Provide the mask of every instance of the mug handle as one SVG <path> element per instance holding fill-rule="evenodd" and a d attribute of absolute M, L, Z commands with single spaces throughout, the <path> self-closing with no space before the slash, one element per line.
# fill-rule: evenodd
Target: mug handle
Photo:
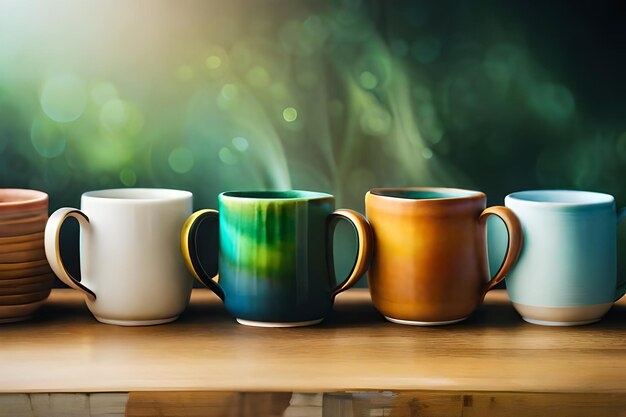
<path fill-rule="evenodd" d="M 49 217 L 45 228 L 44 243 L 46 256 L 49 264 L 56 275 L 63 283 L 74 289 L 81 291 L 94 301 L 96 298 L 96 294 L 82 283 L 75 278 L 68 272 L 61 259 L 59 238 L 61 227 L 67 218 L 72 217 L 77 220 L 83 233 L 90 231 L 90 225 L 88 217 L 78 209 L 65 207 L 57 210 Z"/>
<path fill-rule="evenodd" d="M 487 220 L 490 215 L 496 215 L 505 223 L 508 234 L 508 240 L 507 251 L 503 262 L 499 269 L 493 277 L 487 284 L 483 292 L 483 296 L 501 282 L 518 260 L 523 244 L 523 234 L 521 224 L 519 220 L 512 210 L 503 206 L 493 206 L 485 209 L 478 218 L 486 233 L 486 224 Z"/>
<path fill-rule="evenodd" d="M 335 210 L 330 216 L 329 221 L 329 243 L 328 248 L 329 266 L 332 276 L 334 276 L 333 245 L 333 237 L 336 224 L 341 220 L 346 220 L 352 225 L 357 235 L 358 246 L 357 255 L 351 271 L 346 279 L 334 288 L 331 294 L 331 298 L 335 298 L 340 293 L 352 287 L 367 270 L 371 262 L 373 251 L 373 233 L 370 225 L 367 219 L 362 215 L 355 211 L 347 209 Z"/>
<path fill-rule="evenodd" d="M 181 248 L 185 263 L 188 269 L 197 280 L 216 294 L 220 298 L 224 300 L 225 296 L 224 292 L 217 282 L 219 278 L 218 271 L 211 271 L 207 272 L 200 260 L 197 247 L 198 232 L 201 224 L 205 221 L 212 221 L 219 222 L 219 211 L 210 209 L 203 209 L 192 214 L 186 221 L 183 226 L 181 234 Z"/>
<path fill-rule="evenodd" d="M 624 282 L 618 283 L 616 290 L 615 297 L 614 301 L 616 302 L 626 294 L 626 280 L 622 281 Z M 623 207 L 618 211 L 617 216 L 617 221 L 618 225 L 625 217 L 626 219 L 626 207 Z"/>

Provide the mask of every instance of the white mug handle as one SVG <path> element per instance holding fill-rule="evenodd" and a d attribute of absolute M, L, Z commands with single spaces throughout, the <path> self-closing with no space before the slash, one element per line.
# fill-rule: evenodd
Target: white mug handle
<path fill-rule="evenodd" d="M 67 218 L 72 217 L 78 221 L 80 226 L 83 231 L 89 230 L 90 225 L 88 217 L 78 209 L 65 207 L 57 210 L 49 217 L 46 225 L 44 241 L 46 257 L 53 271 L 60 280 L 70 287 L 82 292 L 95 301 L 96 297 L 94 292 L 79 281 L 70 274 L 65 267 L 62 261 L 60 253 L 59 236 L 61 227 Z"/>

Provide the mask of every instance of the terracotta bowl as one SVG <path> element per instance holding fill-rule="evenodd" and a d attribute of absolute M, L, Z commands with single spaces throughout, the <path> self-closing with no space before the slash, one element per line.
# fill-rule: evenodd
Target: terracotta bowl
<path fill-rule="evenodd" d="M 0 237 L 0 246 L 10 245 L 20 243 L 35 241 L 39 241 L 43 242 L 44 236 L 44 232 L 42 231 L 34 233 L 30 234 L 26 234 L 17 236 L 4 237 Z"/>
<path fill-rule="evenodd" d="M 12 286 L 0 286 L 0 296 L 26 294 L 34 293 L 51 289 L 52 285 L 52 278 L 47 280 L 33 283 L 29 284 L 20 284 Z"/>
<path fill-rule="evenodd" d="M 0 222 L 0 237 L 6 237 L 17 236 L 36 233 L 44 231 L 47 221 L 47 215 L 44 217 L 34 217 L 27 220 L 22 220 L 18 222 Z"/>
<path fill-rule="evenodd" d="M 0 190 L 0 216 L 10 216 L 17 213 L 22 214 L 22 215 L 30 212 L 45 211 L 47 212 L 48 206 L 48 195 L 45 193 L 40 191 L 24 189 L 15 189 L 5 188 Z"/>
<path fill-rule="evenodd" d="M 43 245 L 44 231 L 48 217 L 48 197 L 45 193 L 33 190 L 13 189 L 0 189 L 0 323 L 19 321 L 29 318 L 44 301 L 50 293 L 54 277 L 46 259 Z"/>
<path fill-rule="evenodd" d="M 26 304 L 18 305 L 0 305 L 0 323 L 7 323 L 21 321 L 31 318 L 33 314 L 46 300 L 41 300 L 35 302 Z"/>
<path fill-rule="evenodd" d="M 36 275 L 51 274 L 52 271 L 46 259 L 41 261 L 36 261 L 6 264 L 0 264 L 0 280 L 22 278 L 36 276 Z"/>
<path fill-rule="evenodd" d="M 44 243 L 43 239 L 34 240 L 16 243 L 8 244 L 0 244 L 0 253 L 8 253 L 40 249 L 44 249 Z"/>
<path fill-rule="evenodd" d="M 28 276 L 20 278 L 6 279 L 0 279 L 0 288 L 5 287 L 12 287 L 43 283 L 52 283 L 55 277 L 53 273 L 49 271 L 50 272 L 38 275 Z"/>
<path fill-rule="evenodd" d="M 33 239 L 31 235 L 37 233 L 43 234 L 48 217 L 48 195 L 40 191 L 21 189 L 0 189 L 0 245 L 26 242 Z M 25 255 L 12 262 L 17 262 L 37 259 Z M 0 262 L 7 262 L 1 259 Z"/>
<path fill-rule="evenodd" d="M 36 249 L 34 250 L 24 251 L 5 253 L 0 253 L 0 263 L 16 263 L 34 261 L 41 260 L 45 260 L 46 258 L 44 249 Z"/>
<path fill-rule="evenodd" d="M 6 295 L 0 295 L 0 306 L 28 304 L 46 299 L 50 293 L 51 289 L 49 287 L 48 289 L 36 292 L 26 294 Z"/>
<path fill-rule="evenodd" d="M 0 222 L 15 221 L 25 220 L 30 218 L 47 215 L 48 210 L 45 208 L 40 210 L 34 211 L 21 212 L 9 213 L 0 213 Z"/>
<path fill-rule="evenodd" d="M 0 273 L 4 271 L 9 271 L 29 269 L 37 268 L 49 265 L 48 264 L 47 260 L 35 260 L 37 261 L 24 262 L 10 263 L 6 263 L 0 264 Z"/>
<path fill-rule="evenodd" d="M 34 223 L 43 221 L 47 221 L 48 216 L 47 211 L 42 211 L 44 212 L 39 212 L 35 215 L 23 216 L 16 218 L 4 218 L 0 217 L 0 228 L 23 224 L 26 223 Z"/>

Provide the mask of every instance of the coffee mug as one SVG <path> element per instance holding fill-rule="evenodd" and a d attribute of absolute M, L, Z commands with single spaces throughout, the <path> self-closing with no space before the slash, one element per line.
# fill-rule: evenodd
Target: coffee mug
<path fill-rule="evenodd" d="M 317 192 L 299 191 L 255 191 L 251 192 L 226 192 L 219 195 L 219 210 L 199 210 L 186 221 L 181 238 L 183 255 L 189 269 L 198 280 L 217 294 L 224 302 L 227 309 L 241 324 L 265 327 L 291 327 L 318 324 L 329 314 L 336 295 L 354 285 L 369 266 L 372 248 L 371 230 L 368 222 L 362 215 L 350 210 L 334 210 L 335 201 L 332 195 Z M 358 241 L 358 249 L 355 263 L 348 277 L 340 285 L 335 285 L 333 257 L 333 236 L 335 226 L 340 219 L 347 220 L 355 229 Z M 206 221 L 219 221 L 219 277 L 200 262 L 200 254 L 205 257 L 211 253 L 200 253 L 198 241 L 209 236 L 199 234 L 200 225 Z"/>
<path fill-rule="evenodd" d="M 370 190 L 365 197 L 366 213 L 374 234 L 375 253 L 368 273 L 370 290 L 374 306 L 390 321 L 401 324 L 416 325 L 440 325 L 458 322 L 470 315 L 482 301 L 486 293 L 502 280 L 517 260 L 523 240 L 520 224 L 513 212 L 505 207 L 497 206 L 486 208 L 486 196 L 483 192 L 443 188 L 379 188 Z M 508 247 L 504 261 L 494 277 L 490 281 L 486 242 L 486 222 L 489 215 L 496 215 L 504 221 L 509 232 Z"/>
<path fill-rule="evenodd" d="M 521 222 L 525 237 L 525 244 L 517 264 L 506 279 L 508 294 L 514 306 L 524 320 L 536 324 L 558 326 L 580 325 L 598 321 L 626 291 L 626 282 L 617 283 L 617 223 L 626 216 L 626 209 L 617 212 L 613 196 L 596 192 L 561 190 L 537 190 L 512 193 L 505 198 L 505 205 L 515 212 Z"/>
<path fill-rule="evenodd" d="M 186 191 L 159 189 L 113 189 L 83 193 L 81 200 L 81 210 L 73 208 L 61 208 L 51 215 L 45 230 L 45 249 L 48 261 L 56 275 L 67 285 L 86 294 L 87 306 L 99 322 L 127 326 L 152 325 L 170 322 L 176 319 L 187 306 L 191 292 L 193 279 L 186 270 L 179 248 L 179 235 L 185 220 L 192 212 L 192 194 Z M 61 259 L 59 247 L 59 233 L 62 225 L 69 216 L 75 218 L 80 225 L 81 233 L 80 241 L 81 281 L 77 280 L 68 272 Z"/>

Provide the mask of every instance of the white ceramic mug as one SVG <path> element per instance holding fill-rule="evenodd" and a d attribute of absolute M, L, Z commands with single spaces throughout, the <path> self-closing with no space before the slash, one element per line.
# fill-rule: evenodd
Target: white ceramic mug
<path fill-rule="evenodd" d="M 45 249 L 47 258 L 55 274 L 67 285 L 84 293 L 88 307 L 98 321 L 109 324 L 131 326 L 160 324 L 174 321 L 188 305 L 193 279 L 186 269 L 180 250 L 180 233 L 185 220 L 192 212 L 192 194 L 186 191 L 159 189 L 113 189 L 83 193 L 81 200 L 81 210 L 73 208 L 61 208 L 51 215 L 45 228 Z M 77 280 L 69 274 L 62 262 L 59 249 L 59 233 L 62 225 L 69 216 L 78 219 L 81 231 L 81 281 Z"/>

